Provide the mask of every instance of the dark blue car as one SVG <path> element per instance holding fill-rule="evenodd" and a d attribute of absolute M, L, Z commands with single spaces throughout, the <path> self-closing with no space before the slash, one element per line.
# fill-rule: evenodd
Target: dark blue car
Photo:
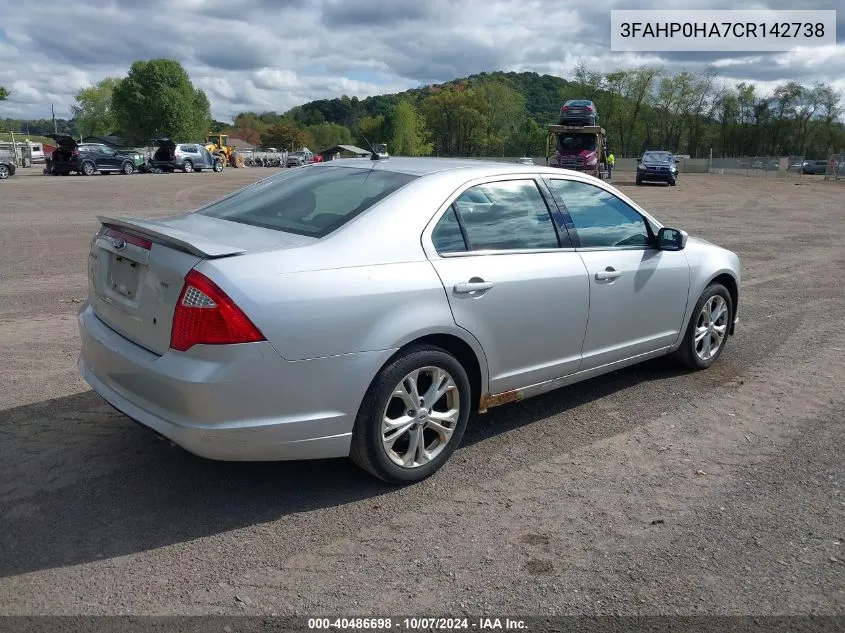
<path fill-rule="evenodd" d="M 636 178 L 636 184 L 640 185 L 644 182 L 662 182 L 667 183 L 672 186 L 676 185 L 678 174 L 677 165 L 678 161 L 671 152 L 665 151 L 646 151 L 640 159 L 637 159 L 638 164 Z"/>

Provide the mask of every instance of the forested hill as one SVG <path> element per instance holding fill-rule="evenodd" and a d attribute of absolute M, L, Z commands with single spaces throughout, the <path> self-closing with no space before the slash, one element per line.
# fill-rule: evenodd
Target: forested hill
<path fill-rule="evenodd" d="M 534 73 L 492 72 L 410 90 L 399 94 L 373 96 L 361 99 L 347 97 L 309 102 L 280 115 L 275 113 L 244 113 L 235 118 L 233 129 L 258 141 L 276 124 L 288 135 L 294 127 L 317 146 L 331 142 L 362 142 L 362 136 L 384 142 L 398 153 L 433 153 L 443 155 L 489 156 L 494 155 L 541 155 L 545 148 L 545 126 L 556 122 L 561 104 L 565 99 L 584 98 L 596 101 L 602 126 L 607 130 L 611 148 L 619 156 L 633 156 L 648 148 L 662 148 L 694 156 L 720 155 L 802 155 L 823 157 L 845 146 L 841 96 L 824 83 L 808 86 L 793 82 L 784 83 L 769 94 L 759 94 L 750 83 L 729 84 L 714 73 L 699 75 L 687 72 L 669 74 L 658 68 L 645 67 L 602 74 L 582 65 L 574 69 L 574 80 Z M 284 134 L 273 138 L 278 142 L 286 139 Z"/>
<path fill-rule="evenodd" d="M 694 156 L 734 156 L 799 155 L 820 159 L 845 147 L 842 96 L 827 85 L 786 82 L 764 95 L 749 83 L 730 83 L 714 73 L 667 73 L 662 68 L 645 67 L 601 73 L 582 65 L 573 69 L 572 80 L 529 72 L 490 72 L 391 94 L 359 98 L 346 96 L 309 102 L 285 112 L 243 112 L 231 122 L 210 121 L 206 95 L 192 86 L 183 68 L 171 60 L 135 63 L 127 78 L 109 78 L 78 93 L 72 121 L 58 120 L 58 130 L 79 134 L 108 133 L 119 123 L 140 138 L 147 134 L 202 137 L 207 126 L 258 146 L 292 149 L 306 146 L 318 151 L 339 144 L 387 143 L 389 152 L 396 155 L 487 156 L 537 156 L 545 154 L 546 126 L 557 121 L 560 106 L 565 99 L 585 98 L 596 102 L 602 126 L 607 130 L 609 148 L 618 156 L 636 156 L 645 149 L 665 149 Z M 168 67 L 172 80 L 191 93 L 196 112 L 159 103 L 168 92 L 158 89 L 158 74 L 143 88 L 162 113 L 179 112 L 183 117 L 139 121 L 134 102 L 111 97 L 139 93 L 116 89 L 130 81 L 141 81 L 144 67 L 153 63 Z M 52 121 L 12 121 L 0 121 L 0 129 L 43 134 L 52 128 Z"/>

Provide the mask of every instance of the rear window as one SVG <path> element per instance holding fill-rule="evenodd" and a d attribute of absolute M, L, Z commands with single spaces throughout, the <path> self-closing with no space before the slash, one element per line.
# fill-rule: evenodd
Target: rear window
<path fill-rule="evenodd" d="M 280 174 L 247 186 L 198 210 L 197 214 L 318 238 L 327 235 L 392 193 L 414 180 L 417 176 L 387 171 L 342 167 L 327 166 Z"/>

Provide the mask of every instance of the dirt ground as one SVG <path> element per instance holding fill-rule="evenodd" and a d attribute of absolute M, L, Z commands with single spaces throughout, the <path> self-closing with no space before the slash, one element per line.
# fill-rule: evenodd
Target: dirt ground
<path fill-rule="evenodd" d="M 192 208 L 272 170 L 232 169 L 221 173 L 54 178 L 20 172 L 0 188 L 0 614 L 332 614 L 336 615 L 757 614 L 845 614 L 845 239 L 845 185 L 810 177 L 784 180 L 682 174 L 678 187 L 633 187 L 632 174 L 617 174 L 618 187 L 668 223 L 737 251 L 743 259 L 741 326 L 715 367 L 692 375 L 659 360 L 474 417 L 461 448 L 437 476 L 400 490 L 381 484 L 345 461 L 268 464 L 227 464 L 195 458 L 117 414 L 78 378 L 76 312 L 85 294 L 86 249 L 99 212 L 154 216 Z"/>

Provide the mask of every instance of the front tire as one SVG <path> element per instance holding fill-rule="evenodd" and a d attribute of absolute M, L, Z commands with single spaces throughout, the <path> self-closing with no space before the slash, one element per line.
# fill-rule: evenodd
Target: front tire
<path fill-rule="evenodd" d="M 676 179 L 672 179 L 669 181 L 669 185 L 674 187 L 675 185 L 676 187 Z"/>
<path fill-rule="evenodd" d="M 213 168 L 214 172 L 219 173 L 223 171 L 224 165 L 222 161 L 218 159 L 214 161 L 214 164 Z"/>
<path fill-rule="evenodd" d="M 10 174 L 10 169 L 5 165 L 0 164 L 0 180 L 4 180 L 9 178 Z"/>
<path fill-rule="evenodd" d="M 124 175 L 131 175 L 135 172 L 135 167 L 133 163 L 126 161 L 122 166 L 122 170 L 121 170 Z"/>
<path fill-rule="evenodd" d="M 687 367 L 694 370 L 708 369 L 721 355 L 728 340 L 730 327 L 733 317 L 733 307 L 730 293 L 722 284 L 713 283 L 706 288 L 700 297 L 691 316 L 682 344 L 675 354 L 676 358 Z"/>
<path fill-rule="evenodd" d="M 388 483 L 405 484 L 423 480 L 438 470 L 449 458 L 460 442 L 466 428 L 471 406 L 471 390 L 466 371 L 456 358 L 441 348 L 424 346 L 410 349 L 392 361 L 380 371 L 365 395 L 354 426 L 350 456 L 357 465 Z"/>
<path fill-rule="evenodd" d="M 637 176 L 635 183 L 637 186 L 641 186 L 643 183 L 642 179 L 638 177 Z"/>

